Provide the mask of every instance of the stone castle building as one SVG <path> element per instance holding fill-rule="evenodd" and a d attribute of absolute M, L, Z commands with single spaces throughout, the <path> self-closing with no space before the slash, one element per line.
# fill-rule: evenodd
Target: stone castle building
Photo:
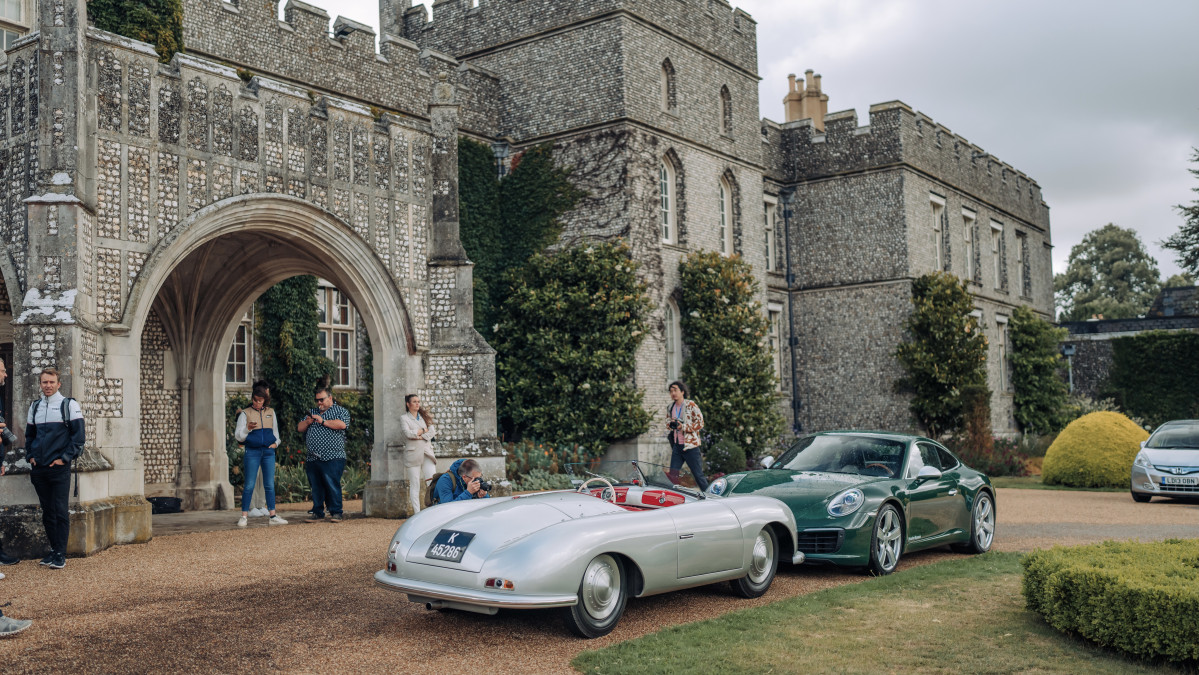
<path fill-rule="evenodd" d="M 549 143 L 589 197 L 568 217 L 562 243 L 623 237 L 640 261 L 655 301 L 654 331 L 638 353 L 636 381 L 659 417 L 685 354 L 675 301 L 680 259 L 701 248 L 744 257 L 759 275 L 779 380 L 779 405 L 796 431 L 855 426 L 911 428 L 906 400 L 890 389 L 913 277 L 940 268 L 971 280 L 990 342 L 996 428 L 1011 428 L 1003 325 L 1017 303 L 1052 312 L 1048 212 L 1035 182 L 900 102 L 874 106 L 866 127 L 850 112 L 829 115 L 817 77 L 792 87 L 785 124 L 758 119 L 756 24 L 722 0 L 438 0 L 430 13 L 406 0 L 380 0 L 380 32 L 297 0 L 288 0 L 280 20 L 276 0 L 188 0 L 182 4 L 185 51 L 164 65 L 150 46 L 87 26 L 85 0 L 37 0 L 29 33 L 9 44 L 0 75 L 0 236 L 5 246 L 0 324 L 10 328 L 12 402 L 5 407 L 20 429 L 40 368 L 54 364 L 89 418 L 89 450 L 81 463 L 71 551 L 83 552 L 151 536 L 147 494 L 175 494 L 191 509 L 231 507 L 224 446 L 224 400 L 243 317 L 263 290 L 294 274 L 317 274 L 347 299 L 370 339 L 376 405 L 368 515 L 405 515 L 400 412 L 404 393 L 417 390 L 439 412 L 439 457 L 481 456 L 490 475 L 504 471 L 495 436 L 494 353 L 472 329 L 472 266 L 458 239 L 456 138 L 463 136 L 493 144 L 499 166 L 532 144 Z M 0 485 L 6 541 L 36 549 L 35 500 L 19 449 Z M 662 441 L 655 430 L 612 449 L 614 454 L 660 457 Z"/>

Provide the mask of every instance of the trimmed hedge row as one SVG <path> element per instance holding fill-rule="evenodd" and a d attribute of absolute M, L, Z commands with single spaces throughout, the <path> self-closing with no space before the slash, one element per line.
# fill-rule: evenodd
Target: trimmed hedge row
<path fill-rule="evenodd" d="M 1193 665 L 1199 662 L 1199 539 L 1147 543 L 1110 541 L 1095 545 L 1036 551 L 1024 559 L 1023 593 L 1029 608 L 1042 615 L 1052 627 L 1077 634 L 1096 643 L 1142 658 L 1166 660 Z"/>

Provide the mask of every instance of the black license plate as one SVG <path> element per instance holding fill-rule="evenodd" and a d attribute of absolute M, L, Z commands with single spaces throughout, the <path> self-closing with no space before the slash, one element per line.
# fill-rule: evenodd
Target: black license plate
<path fill-rule="evenodd" d="M 436 536 L 426 554 L 426 558 L 459 563 L 464 555 L 467 548 L 475 535 L 470 533 L 442 529 Z"/>

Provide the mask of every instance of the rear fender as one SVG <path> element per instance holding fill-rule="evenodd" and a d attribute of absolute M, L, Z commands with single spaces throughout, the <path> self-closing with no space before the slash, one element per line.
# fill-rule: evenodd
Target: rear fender
<path fill-rule="evenodd" d="M 427 532 L 440 528 L 453 519 L 471 512 L 512 498 L 504 497 L 502 498 L 476 499 L 438 504 L 424 509 L 406 520 L 397 530 L 392 540 L 392 544 L 399 540 L 399 557 L 406 560 L 414 542 Z"/>

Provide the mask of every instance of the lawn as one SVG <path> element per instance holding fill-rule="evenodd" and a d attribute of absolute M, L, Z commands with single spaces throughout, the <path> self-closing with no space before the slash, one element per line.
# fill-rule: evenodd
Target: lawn
<path fill-rule="evenodd" d="M 925 565 L 853 585 L 834 588 L 666 630 L 602 649 L 583 652 L 571 664 L 586 674 L 695 673 L 745 674 L 834 672 L 841 673 L 1017 673 L 1156 673 L 1176 671 L 1156 665 L 1133 661 L 1060 633 L 1024 607 L 1019 553 L 992 553 L 982 556 Z"/>
<path fill-rule="evenodd" d="M 1129 487 L 1094 487 L 1086 488 L 1044 484 L 1040 475 L 1033 476 L 1008 477 L 992 477 L 991 482 L 997 488 L 1039 489 L 1046 490 L 1087 491 L 1104 492 L 1127 492 Z"/>

